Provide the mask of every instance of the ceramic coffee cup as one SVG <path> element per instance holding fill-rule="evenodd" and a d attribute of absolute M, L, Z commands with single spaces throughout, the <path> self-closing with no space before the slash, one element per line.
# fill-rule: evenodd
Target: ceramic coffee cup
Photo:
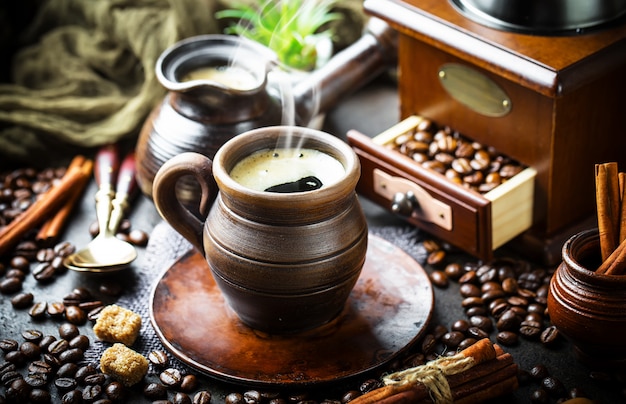
<path fill-rule="evenodd" d="M 245 325 L 269 333 L 291 333 L 314 328 L 330 321 L 341 312 L 360 274 L 366 255 L 368 233 L 367 224 L 355 191 L 360 175 L 360 163 L 354 151 L 343 141 L 327 133 L 303 127 L 276 126 L 251 130 L 229 140 L 218 150 L 213 160 L 194 152 L 183 153 L 168 160 L 158 171 L 153 186 L 154 201 L 161 216 L 205 256 L 210 272 L 228 304 Z M 192 176 L 202 187 L 202 201 L 199 210 L 205 218 L 204 223 L 182 205 L 176 191 L 176 183 L 184 176 Z M 247 160 L 248 167 L 240 168 Z"/>

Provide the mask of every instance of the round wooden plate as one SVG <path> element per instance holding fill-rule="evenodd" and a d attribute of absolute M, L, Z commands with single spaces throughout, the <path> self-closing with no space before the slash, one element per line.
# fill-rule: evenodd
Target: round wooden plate
<path fill-rule="evenodd" d="M 360 277 L 343 311 L 330 323 L 310 331 L 289 335 L 272 335 L 256 331 L 243 324 L 225 302 L 210 273 L 208 265 L 202 256 L 194 250 L 184 255 L 163 273 L 153 289 L 150 304 L 150 319 L 157 334 L 167 349 L 184 363 L 207 375 L 233 383 L 264 387 L 299 387 L 337 381 L 373 370 L 386 364 L 407 348 L 423 334 L 430 320 L 434 304 L 434 295 L 429 278 L 419 263 L 401 249 L 381 238 L 370 234 L 366 261 Z"/>

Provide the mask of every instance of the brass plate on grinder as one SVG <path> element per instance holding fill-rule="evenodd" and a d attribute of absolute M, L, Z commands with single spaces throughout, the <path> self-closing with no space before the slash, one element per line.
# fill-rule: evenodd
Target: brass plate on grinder
<path fill-rule="evenodd" d="M 337 318 L 325 325 L 310 331 L 288 335 L 270 335 L 255 331 L 243 324 L 226 304 L 209 271 L 208 265 L 202 256 L 194 250 L 183 256 L 161 275 L 151 295 L 150 318 L 157 334 L 167 349 L 184 363 L 207 375 L 233 383 L 264 387 L 297 387 L 337 381 L 379 368 L 398 356 L 424 333 L 430 320 L 434 304 L 434 296 L 431 283 L 424 269 L 407 253 L 382 238 L 370 235 L 366 261 L 360 277 L 344 309 Z"/>

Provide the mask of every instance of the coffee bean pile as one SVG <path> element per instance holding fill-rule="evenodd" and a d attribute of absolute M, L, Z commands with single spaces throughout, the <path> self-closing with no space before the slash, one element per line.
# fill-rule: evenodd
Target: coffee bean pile
<path fill-rule="evenodd" d="M 86 403 L 108 404 L 124 402 L 129 394 L 129 388 L 101 372 L 96 366 L 84 363 L 84 353 L 90 344 L 89 338 L 81 332 L 75 324 L 63 323 L 58 328 L 58 336 L 45 334 L 36 329 L 22 331 L 22 341 L 7 338 L 0 340 L 0 348 L 4 354 L 4 361 L 0 363 L 0 378 L 5 394 L 0 396 L 0 402 L 19 403 L 29 402 L 36 403 L 52 403 L 52 394 L 56 393 L 63 404 Z M 143 386 L 143 396 L 153 401 L 167 400 L 169 389 L 173 390 L 171 404 L 183 403 L 204 404 L 210 402 L 211 394 L 206 390 L 197 391 L 193 396 L 188 395 L 196 390 L 197 382 L 194 375 L 183 375 L 176 369 L 166 368 L 159 375 L 160 382 L 146 382 Z"/>
<path fill-rule="evenodd" d="M 64 403 L 94 402 L 103 392 L 123 391 L 123 386 L 100 373 L 93 366 L 78 364 L 83 360 L 85 350 L 90 346 L 90 340 L 86 335 L 82 335 L 76 325 L 69 323 L 62 323 L 58 328 L 58 335 L 47 335 L 36 329 L 22 331 L 22 341 L 7 338 L 0 341 L 0 348 L 4 353 L 4 362 L 0 363 L 0 381 L 5 389 L 5 399 L 10 402 L 50 403 L 52 389 L 56 389 Z"/>
<path fill-rule="evenodd" d="M 62 178 L 66 171 L 65 167 L 59 168 L 50 168 L 39 170 L 32 168 L 23 168 L 5 172 L 0 172 L 0 227 L 4 226 L 10 223 L 18 216 L 32 205 L 38 196 L 50 189 L 54 183 Z"/>
<path fill-rule="evenodd" d="M 427 262 L 432 268 L 428 276 L 436 287 L 446 288 L 451 280 L 459 283 L 459 291 L 463 299 L 461 304 L 467 319 L 463 321 L 468 324 L 470 333 L 488 336 L 493 330 L 497 331 L 496 338 L 497 342 L 505 346 L 517 345 L 519 337 L 542 342 L 547 347 L 555 346 L 561 338 L 558 330 L 550 324 L 547 312 L 547 299 L 550 280 L 555 271 L 532 267 L 527 261 L 504 258 L 488 263 L 473 262 L 459 263 L 445 263 L 445 250 L 435 241 L 429 240 L 423 243 L 428 252 Z"/>
<path fill-rule="evenodd" d="M 65 257 L 75 251 L 75 246 L 67 241 L 60 242 L 55 245 L 42 245 L 46 242 L 38 243 L 35 239 L 37 229 L 34 229 L 15 247 L 9 262 L 0 262 L 0 276 L 4 276 L 0 281 L 0 293 L 9 295 L 21 291 L 23 282 L 27 274 L 31 272 L 33 277 L 39 282 L 44 283 L 53 281 L 57 275 L 64 273 L 66 269 L 62 262 Z M 0 172 L 0 229 L 7 225 L 24 212 L 44 193 L 48 190 L 65 175 L 66 171 L 65 167 L 38 170 L 34 168 L 22 168 L 4 172 Z M 121 224 L 117 236 L 137 246 L 146 246 L 148 241 L 148 236 L 145 232 L 138 229 L 132 229 L 130 221 L 126 218 Z M 17 306 L 27 303 L 28 296 L 24 295 L 18 298 Z M 95 233 L 92 225 L 89 230 L 93 237 L 99 232 L 96 224 Z M 34 266 L 31 271 L 31 262 Z"/>
<path fill-rule="evenodd" d="M 480 193 L 487 193 L 523 170 L 526 167 L 489 146 L 485 146 L 466 137 L 448 126 L 440 126 L 428 119 L 424 119 L 412 130 L 397 137 L 388 147 L 409 157 L 422 166 L 443 175 L 453 182 Z"/>

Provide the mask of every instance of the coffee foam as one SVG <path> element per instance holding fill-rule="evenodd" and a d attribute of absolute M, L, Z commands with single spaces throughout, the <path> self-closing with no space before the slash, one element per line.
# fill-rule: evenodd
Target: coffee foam
<path fill-rule="evenodd" d="M 317 177 L 323 184 L 323 188 L 338 182 L 345 174 L 345 169 L 339 161 L 330 155 L 315 149 L 299 149 L 280 148 L 276 149 L 266 149 L 255 152 L 238 162 L 230 172 L 230 177 L 240 184 L 253 190 L 262 191 L 273 186 L 296 181 L 309 176 Z"/>

